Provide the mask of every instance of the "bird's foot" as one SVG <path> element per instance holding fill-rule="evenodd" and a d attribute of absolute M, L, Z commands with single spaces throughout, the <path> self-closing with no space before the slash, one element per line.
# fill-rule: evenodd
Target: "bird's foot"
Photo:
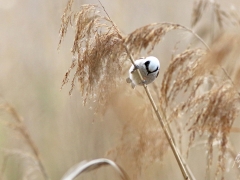
<path fill-rule="evenodd" d="M 130 72 L 132 73 L 138 69 L 139 69 L 139 66 L 135 64 L 133 70 Z"/>

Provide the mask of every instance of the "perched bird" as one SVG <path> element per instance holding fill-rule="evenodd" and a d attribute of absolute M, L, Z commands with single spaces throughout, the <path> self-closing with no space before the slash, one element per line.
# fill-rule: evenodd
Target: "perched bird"
<path fill-rule="evenodd" d="M 126 79 L 127 83 L 131 83 L 132 88 L 134 89 L 136 85 L 142 85 L 142 82 L 136 70 L 137 69 L 139 69 L 142 76 L 145 84 L 148 84 L 154 81 L 158 75 L 159 74 L 160 64 L 159 60 L 157 58 L 153 56 L 150 56 L 145 58 L 139 59 L 135 61 L 134 62 L 136 66 L 132 65 L 129 70 L 129 77 Z"/>

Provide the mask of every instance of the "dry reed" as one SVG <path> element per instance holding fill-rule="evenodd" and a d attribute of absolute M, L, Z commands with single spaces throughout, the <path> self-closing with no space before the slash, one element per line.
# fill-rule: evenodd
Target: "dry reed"
<path fill-rule="evenodd" d="M 118 117 L 129 119 L 123 128 L 121 140 L 119 145 L 111 150 L 108 154 L 115 154 L 117 160 L 122 157 L 123 152 L 134 160 L 130 162 L 136 167 L 137 174 L 141 173 L 146 156 L 148 156 L 148 163 L 159 160 L 164 154 L 168 146 L 166 142 L 162 137 L 165 130 L 170 138 L 169 142 L 175 139 L 171 134 L 172 129 L 164 123 L 174 124 L 179 134 L 179 145 L 181 145 L 182 134 L 188 132 L 189 136 L 188 151 L 191 150 L 192 145 L 197 136 L 207 136 L 207 170 L 209 171 L 212 166 L 214 144 L 218 144 L 218 150 L 217 169 L 215 172 L 215 179 L 222 173 L 221 178 L 224 179 L 225 166 L 227 154 L 231 153 L 228 148 L 229 140 L 229 135 L 231 131 L 232 125 L 238 116 L 239 108 L 239 95 L 238 86 L 239 68 L 235 65 L 238 59 L 239 37 L 238 33 L 229 35 L 224 33 L 219 35 L 214 41 L 211 50 L 205 42 L 196 34 L 190 29 L 178 24 L 166 23 L 155 23 L 144 26 L 125 36 L 123 36 L 108 16 L 106 17 L 100 15 L 98 7 L 94 5 L 85 5 L 81 7 L 81 11 L 76 13 L 72 12 L 71 8 L 73 1 L 69 1 L 68 5 L 62 18 L 62 24 L 60 32 L 60 45 L 66 33 L 69 22 L 73 19 L 74 23 L 75 37 L 72 52 L 75 59 L 72 64 L 63 81 L 63 85 L 68 82 L 70 72 L 75 68 L 75 72 L 72 82 L 71 94 L 76 80 L 80 83 L 80 90 L 84 98 L 84 104 L 87 100 L 94 99 L 106 110 L 110 104 L 120 109 L 122 105 L 116 105 L 118 99 L 113 92 L 116 92 L 116 88 L 122 79 L 122 70 L 128 56 L 133 63 L 133 57 L 139 56 L 142 50 L 147 50 L 149 54 L 167 32 L 174 30 L 183 30 L 191 33 L 205 45 L 205 49 L 193 49 L 189 48 L 177 55 L 173 57 L 164 75 L 161 86 L 155 84 L 154 90 L 159 100 L 157 104 L 160 110 L 160 115 L 156 107 L 154 109 L 157 114 L 159 119 L 166 119 L 162 126 L 167 129 L 162 131 L 157 128 L 154 122 L 145 121 L 150 118 L 156 120 L 152 110 L 147 109 L 144 105 L 146 100 L 136 109 L 134 104 L 129 108 L 134 116 L 128 117 L 124 116 L 117 109 Z M 210 4 L 213 9 L 214 16 L 221 30 L 230 22 L 233 26 L 239 22 L 237 14 L 231 12 L 223 11 L 218 3 L 207 1 L 195 1 L 192 23 L 193 27 L 199 22 L 205 10 Z M 144 87 L 154 108 L 155 106 L 148 89 Z M 138 95 L 144 98 L 143 92 L 138 92 Z M 155 145 L 151 147 L 146 145 L 151 142 Z M 179 119 L 184 127 L 181 131 Z M 129 143 L 129 136 L 133 138 Z M 125 88 L 120 88 L 123 92 Z M 114 97 L 115 101 L 110 100 Z M 133 177 L 137 178 L 138 174 Z M 176 142 L 172 142 L 174 146 Z"/>
<path fill-rule="evenodd" d="M 106 104 L 108 98 L 108 94 L 116 87 L 116 83 L 119 79 L 119 74 L 122 69 L 123 61 L 126 57 L 126 54 L 122 45 L 122 39 L 118 38 L 118 33 L 106 17 L 99 15 L 99 11 L 95 5 L 83 5 L 81 11 L 77 13 L 69 12 L 72 8 L 66 8 L 66 9 L 62 18 L 62 25 L 60 31 L 65 33 L 60 33 L 61 38 L 59 42 L 59 46 L 67 30 L 69 23 L 69 19 L 73 19 L 74 23 L 75 37 L 72 49 L 72 51 L 74 58 L 71 67 L 68 72 L 67 72 L 63 81 L 63 85 L 67 83 L 69 74 L 71 70 L 75 67 L 76 69 L 72 83 L 72 88 L 69 92 L 71 93 L 75 84 L 75 78 L 80 82 L 80 89 L 82 93 L 83 97 L 85 97 L 84 102 L 85 103 L 87 99 L 94 99 L 101 105 L 97 107 L 99 107 Z M 72 1 L 69 1 L 68 6 L 71 6 Z"/>
<path fill-rule="evenodd" d="M 214 144 L 218 144 L 219 149 L 218 160 L 218 168 L 215 174 L 216 179 L 220 173 L 225 171 L 226 158 L 232 153 L 226 148 L 228 147 L 229 135 L 233 122 L 238 118 L 239 112 L 239 94 L 237 82 L 234 71 L 228 76 L 226 76 L 225 71 L 229 69 L 239 71 L 239 67 L 235 65 L 239 58 L 237 51 L 238 51 L 239 45 L 238 34 L 224 34 L 219 37 L 211 47 L 212 51 L 207 53 L 205 51 L 198 49 L 193 50 L 189 49 L 180 54 L 175 56 L 171 62 L 163 78 L 161 93 L 162 94 L 161 103 L 167 111 L 168 117 L 168 121 L 170 122 L 188 117 L 190 119 L 185 123 L 190 133 L 190 139 L 188 147 L 191 147 L 197 133 L 200 136 L 207 135 L 207 165 L 208 171 L 212 164 Z M 184 95 L 186 100 L 177 105 L 175 102 L 178 97 Z M 224 66 L 224 72 L 222 70 Z M 222 179 L 224 176 L 222 173 Z"/>

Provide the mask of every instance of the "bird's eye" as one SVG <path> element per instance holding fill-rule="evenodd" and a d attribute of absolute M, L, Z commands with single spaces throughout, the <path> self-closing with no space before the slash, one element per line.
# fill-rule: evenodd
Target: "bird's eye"
<path fill-rule="evenodd" d="M 148 67 L 150 63 L 150 61 L 147 61 L 144 63 L 146 67 Z"/>

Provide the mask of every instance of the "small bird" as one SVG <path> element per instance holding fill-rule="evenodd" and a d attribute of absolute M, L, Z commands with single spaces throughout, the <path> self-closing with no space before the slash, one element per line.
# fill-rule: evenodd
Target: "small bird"
<path fill-rule="evenodd" d="M 142 76 L 145 84 L 148 84 L 154 81 L 158 75 L 159 74 L 160 64 L 159 60 L 155 57 L 154 56 L 150 56 L 148 57 L 139 59 L 135 61 L 134 62 L 136 66 L 132 65 L 129 70 L 129 77 L 126 79 L 127 83 L 131 83 L 132 88 L 134 89 L 136 85 L 143 85 L 141 80 L 136 70 L 137 69 L 139 69 Z"/>

